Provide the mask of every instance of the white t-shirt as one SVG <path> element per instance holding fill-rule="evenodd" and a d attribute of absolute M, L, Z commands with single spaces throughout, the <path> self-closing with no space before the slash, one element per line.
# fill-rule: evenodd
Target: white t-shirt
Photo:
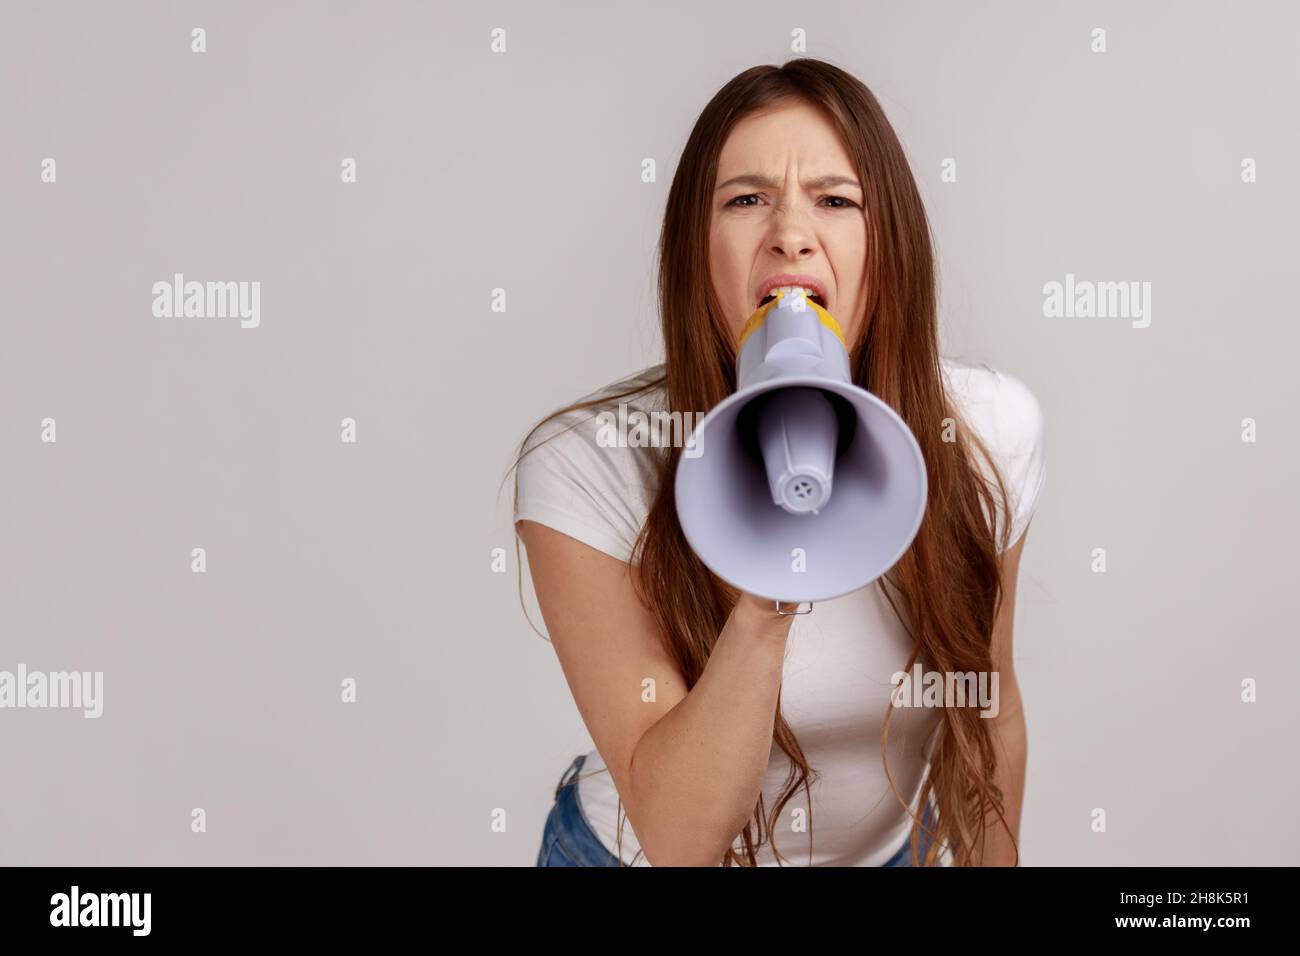
<path fill-rule="evenodd" d="M 822 775 L 812 784 L 811 849 L 806 794 L 802 785 L 784 809 L 773 837 L 788 865 L 809 865 L 823 866 L 880 866 L 906 840 L 912 821 L 890 789 L 882 764 L 881 729 L 890 706 L 893 674 L 906 670 L 913 645 L 875 582 L 842 598 L 817 603 L 812 613 L 794 617 L 787 641 L 781 693 L 781 707 L 810 765 Z M 653 456 L 664 453 L 658 448 L 600 447 L 596 409 L 570 413 L 545 425 L 531 439 L 518 471 L 518 503 L 514 517 L 544 524 L 626 562 L 653 501 L 656 484 Z M 954 405 L 990 448 L 1012 495 L 1010 543 L 1018 541 L 1035 509 L 1046 475 L 1043 413 L 1034 395 L 1021 380 L 995 370 L 942 358 L 945 383 Z M 889 766 L 899 790 L 915 810 L 941 711 L 933 707 L 896 707 L 889 728 Z M 619 796 L 598 750 L 591 749 L 578 779 L 578 797 L 592 830 L 613 853 Z M 769 814 L 784 786 L 791 763 L 774 742 L 764 785 L 764 810 Z M 644 394 L 610 401 L 607 409 L 616 412 L 619 401 L 644 412 L 665 408 L 662 387 Z M 647 865 L 624 807 L 622 831 L 623 862 Z M 778 865 L 767 842 L 758 852 L 759 865 Z M 662 365 L 641 373 L 636 379 L 650 382 L 662 369 Z M 997 508 L 998 529 L 1006 518 Z"/>

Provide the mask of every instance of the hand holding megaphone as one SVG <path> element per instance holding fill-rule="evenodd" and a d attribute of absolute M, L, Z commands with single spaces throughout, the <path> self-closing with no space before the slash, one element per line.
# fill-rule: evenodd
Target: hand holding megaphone
<path fill-rule="evenodd" d="M 924 514 L 928 481 L 921 449 L 902 418 L 876 396 L 853 384 L 844 337 L 832 315 L 804 294 L 778 292 L 776 299 L 760 307 L 741 330 L 737 391 L 709 412 L 693 433 L 678 465 L 675 487 L 677 514 L 686 539 L 703 563 L 730 585 L 765 599 L 803 602 L 833 599 L 869 584 L 890 569 L 912 543 Z"/>

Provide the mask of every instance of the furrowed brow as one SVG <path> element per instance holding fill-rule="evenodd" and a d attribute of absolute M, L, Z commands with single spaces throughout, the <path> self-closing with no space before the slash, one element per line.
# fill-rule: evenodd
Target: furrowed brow
<path fill-rule="evenodd" d="M 772 178 L 758 174 L 746 173 L 731 178 L 716 187 L 715 192 L 736 185 L 773 189 L 778 188 L 778 183 Z M 805 190 L 825 189 L 837 186 L 847 186 L 861 190 L 861 186 L 855 178 L 841 175 L 828 175 L 805 180 L 802 184 Z"/>

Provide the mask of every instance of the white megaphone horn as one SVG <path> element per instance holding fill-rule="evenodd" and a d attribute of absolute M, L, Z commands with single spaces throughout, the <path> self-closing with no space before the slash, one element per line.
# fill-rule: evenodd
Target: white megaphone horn
<path fill-rule="evenodd" d="M 928 483 L 924 459 L 915 437 L 897 413 L 877 397 L 853 384 L 844 336 L 832 315 L 802 292 L 780 293 L 752 315 L 739 336 L 738 390 L 712 409 L 693 432 L 678 463 L 674 489 L 678 518 L 688 543 L 705 565 L 730 585 L 765 599 L 802 603 L 832 599 L 866 586 L 887 572 L 911 545 L 924 515 Z"/>

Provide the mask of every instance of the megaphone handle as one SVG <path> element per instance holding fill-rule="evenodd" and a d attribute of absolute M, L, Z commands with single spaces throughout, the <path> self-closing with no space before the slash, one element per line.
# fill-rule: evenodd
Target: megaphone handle
<path fill-rule="evenodd" d="M 775 608 L 779 616 L 793 616 L 807 614 L 811 613 L 814 606 L 814 602 L 808 602 L 809 606 L 806 611 L 795 610 L 790 612 L 786 612 L 782 610 L 780 601 L 774 601 Z"/>

